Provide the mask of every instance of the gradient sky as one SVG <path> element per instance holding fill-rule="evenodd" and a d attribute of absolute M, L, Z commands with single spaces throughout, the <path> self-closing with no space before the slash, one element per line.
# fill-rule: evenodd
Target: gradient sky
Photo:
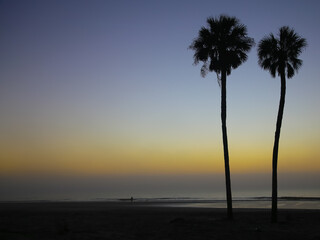
<path fill-rule="evenodd" d="M 281 26 L 288 25 L 308 41 L 308 48 L 300 55 L 304 65 L 295 76 L 287 81 L 287 95 L 280 142 L 279 159 L 279 172 L 320 174 L 320 83 L 319 79 L 320 33 L 318 29 L 320 2 L 316 1 L 123 1 L 85 1 L 81 0 L 28 1 L 0 0 L 0 176 L 18 176 L 28 174 L 102 175 L 109 176 L 148 175 L 223 174 L 223 160 L 220 113 L 220 89 L 214 73 L 209 73 L 205 79 L 200 76 L 200 66 L 193 66 L 193 53 L 188 47 L 206 21 L 206 17 L 224 14 L 237 17 L 247 26 L 249 36 L 254 38 L 256 43 L 263 37 L 271 32 L 276 33 Z M 275 126 L 280 94 L 280 79 L 273 77 L 257 65 L 257 50 L 254 46 L 249 55 L 248 61 L 232 72 L 227 81 L 227 120 L 231 173 L 239 174 L 254 173 L 270 173 Z"/>

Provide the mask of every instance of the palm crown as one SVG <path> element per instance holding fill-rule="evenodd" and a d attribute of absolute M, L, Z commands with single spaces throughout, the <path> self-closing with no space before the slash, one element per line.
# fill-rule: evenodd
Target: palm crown
<path fill-rule="evenodd" d="M 247 29 L 245 25 L 239 23 L 238 18 L 221 15 L 219 18 L 208 18 L 207 20 L 208 28 L 203 27 L 200 29 L 198 38 L 195 39 L 189 47 L 195 51 L 194 56 L 194 63 L 197 64 L 202 60 L 203 64 L 201 71 L 202 76 L 205 76 L 208 71 L 214 71 L 218 74 L 220 74 L 222 70 L 226 71 L 227 75 L 231 74 L 231 70 L 236 68 L 247 60 L 247 53 L 254 44 L 254 39 L 247 37 Z"/>
<path fill-rule="evenodd" d="M 295 72 L 299 69 L 302 64 L 302 60 L 298 58 L 303 49 L 307 46 L 306 40 L 295 33 L 293 29 L 291 29 L 287 26 L 285 26 L 280 28 L 278 37 L 276 37 L 271 33 L 269 36 L 265 37 L 259 42 L 258 49 L 259 64 L 263 69 L 268 70 L 274 78 L 278 72 L 279 76 L 282 72 L 286 74 L 288 78 L 294 77 Z"/>

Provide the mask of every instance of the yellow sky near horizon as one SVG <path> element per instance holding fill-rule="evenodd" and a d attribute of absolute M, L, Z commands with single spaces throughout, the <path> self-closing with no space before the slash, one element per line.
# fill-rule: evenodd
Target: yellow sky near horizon
<path fill-rule="evenodd" d="M 2 141 L 0 159 L 0 174 L 21 173 L 31 172 L 38 173 L 44 172 L 74 174 L 110 174 L 114 175 L 137 174 L 193 174 L 224 173 L 222 142 L 219 138 L 205 138 L 201 141 L 197 135 L 194 139 L 175 139 L 171 138 L 149 139 L 138 138 L 134 141 L 127 139 L 121 141 L 101 139 L 82 138 L 78 138 L 42 139 L 16 139 L 11 141 Z M 229 134 L 230 167 L 233 173 L 244 173 L 271 172 L 271 167 L 273 140 L 271 132 L 265 140 L 254 141 L 253 137 L 244 139 L 240 141 L 236 135 Z M 291 138 L 292 134 L 286 130 L 280 140 L 279 159 L 279 171 L 290 172 L 313 172 L 320 171 L 320 151 L 318 147 L 320 140 L 317 136 L 303 139 Z"/>

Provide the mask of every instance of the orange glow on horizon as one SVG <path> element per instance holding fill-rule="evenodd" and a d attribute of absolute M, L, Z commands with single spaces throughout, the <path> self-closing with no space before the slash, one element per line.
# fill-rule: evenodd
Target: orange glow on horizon
<path fill-rule="evenodd" d="M 86 148 L 82 145 L 73 144 L 68 146 L 64 145 L 58 146 L 44 146 L 40 149 L 36 148 L 32 149 L 27 147 L 7 148 L 1 151 L 0 162 L 0 174 L 15 172 L 26 172 L 30 171 L 39 172 L 60 172 L 86 174 L 148 174 L 175 173 L 179 174 L 208 173 L 224 173 L 223 151 L 216 146 L 215 151 L 207 146 L 194 148 L 179 146 L 175 148 L 174 146 L 163 146 L 158 148 L 150 146 L 133 146 L 127 147 L 118 145 L 103 147 L 103 145 L 92 145 Z M 268 149 L 253 148 L 249 151 L 250 147 L 243 145 L 238 147 L 230 147 L 230 163 L 231 173 L 253 173 L 262 172 L 266 173 L 271 171 L 272 152 Z M 279 154 L 279 170 L 284 171 L 320 171 L 319 150 L 309 147 L 303 147 L 292 149 L 292 145 L 288 144 L 283 144 L 280 149 Z M 305 163 L 307 159 L 308 164 Z"/>

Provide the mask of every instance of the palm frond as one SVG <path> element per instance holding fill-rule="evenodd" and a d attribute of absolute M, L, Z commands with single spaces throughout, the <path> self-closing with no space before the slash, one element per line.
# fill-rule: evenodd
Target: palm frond
<path fill-rule="evenodd" d="M 307 45 L 306 40 L 298 35 L 294 30 L 287 26 L 283 26 L 279 30 L 278 36 L 276 37 L 271 33 L 269 36 L 265 37 L 259 42 L 258 49 L 259 64 L 263 69 L 268 70 L 273 77 L 275 77 L 277 73 L 279 76 L 283 71 L 289 79 L 294 76 L 294 75 L 302 65 L 302 60 L 298 58 L 302 51 Z"/>
<path fill-rule="evenodd" d="M 199 32 L 197 38 L 192 43 L 189 48 L 194 50 L 194 64 L 198 64 L 201 60 L 206 67 L 201 67 L 201 75 L 204 76 L 203 72 L 212 71 L 218 74 L 222 71 L 226 71 L 229 76 L 231 70 L 236 68 L 247 60 L 247 55 L 255 41 L 247 36 L 247 29 L 245 25 L 241 24 L 237 18 L 224 15 L 220 15 L 219 17 L 207 19 L 207 27 L 202 27 Z"/>
<path fill-rule="evenodd" d="M 204 77 L 205 77 L 208 71 L 207 61 L 206 63 L 205 61 L 201 68 L 201 76 Z"/>

